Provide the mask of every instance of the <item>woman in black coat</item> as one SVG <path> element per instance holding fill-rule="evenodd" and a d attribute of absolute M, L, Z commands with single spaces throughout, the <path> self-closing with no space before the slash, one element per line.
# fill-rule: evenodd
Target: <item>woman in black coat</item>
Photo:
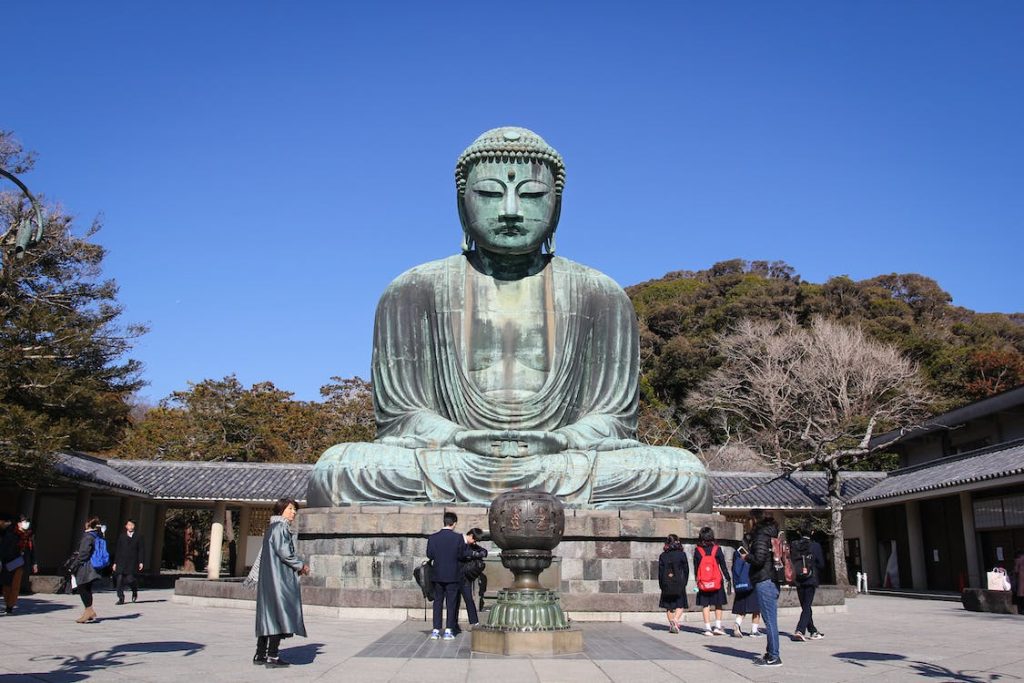
<path fill-rule="evenodd" d="M 676 534 L 669 534 L 664 545 L 663 552 L 659 558 L 659 566 L 658 577 L 661 594 L 658 606 L 666 610 L 666 617 L 669 623 L 669 633 L 678 633 L 683 610 L 689 606 L 686 591 L 689 575 L 689 567 L 687 557 L 679 538 Z"/>

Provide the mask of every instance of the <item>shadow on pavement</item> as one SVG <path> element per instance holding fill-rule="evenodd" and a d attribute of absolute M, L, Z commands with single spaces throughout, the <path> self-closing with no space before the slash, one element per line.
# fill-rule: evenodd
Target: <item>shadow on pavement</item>
<path fill-rule="evenodd" d="M 972 672 L 964 670 L 957 671 L 938 665 L 925 662 L 913 661 L 910 666 L 919 676 L 927 678 L 936 678 L 945 681 L 955 681 L 965 683 L 985 683 L 1002 678 L 1001 674 L 994 674 L 977 671 L 978 675 L 972 675 Z"/>
<path fill-rule="evenodd" d="M 669 628 L 668 623 L 645 622 L 644 627 L 650 630 L 668 632 Z"/>
<path fill-rule="evenodd" d="M 186 657 L 197 653 L 205 648 L 204 644 L 186 641 L 156 641 L 150 642 L 120 644 L 105 650 L 99 650 L 82 657 L 63 655 L 41 656 L 33 658 L 34 662 L 45 663 L 56 667 L 51 670 L 31 673 L 0 675 L 0 681 L 22 681 L 32 678 L 40 678 L 58 683 L 72 683 L 88 679 L 96 672 L 111 668 L 122 668 L 144 663 L 128 660 L 132 655 L 137 654 L 181 652 Z"/>
<path fill-rule="evenodd" d="M 135 619 L 140 618 L 141 614 L 137 612 L 130 614 L 110 617 L 104 616 L 98 616 L 95 622 L 117 621 L 122 620 Z"/>
<path fill-rule="evenodd" d="M 21 613 L 33 613 L 38 614 L 71 609 L 76 606 L 62 604 L 49 601 L 31 598 L 20 597 L 15 608 L 14 615 Z"/>
<path fill-rule="evenodd" d="M 310 643 L 305 645 L 280 650 L 281 656 L 287 661 L 293 664 L 300 665 L 311 664 L 319 654 L 320 655 L 325 644 L 321 643 Z"/>
<path fill-rule="evenodd" d="M 717 654 L 750 660 L 754 660 L 759 656 L 755 653 L 750 651 L 738 649 L 730 646 L 708 645 L 704 647 L 709 651 Z"/>
<path fill-rule="evenodd" d="M 884 662 L 901 661 L 907 658 L 903 655 L 892 653 L 887 653 L 867 651 L 849 651 L 834 653 L 833 656 L 837 658 L 859 666 L 867 666 L 861 662 Z"/>

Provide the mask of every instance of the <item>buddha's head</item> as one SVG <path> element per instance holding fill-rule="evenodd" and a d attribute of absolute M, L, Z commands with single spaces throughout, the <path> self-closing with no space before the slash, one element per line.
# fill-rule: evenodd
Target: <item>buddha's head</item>
<path fill-rule="evenodd" d="M 479 136 L 459 157 L 455 172 L 460 220 L 464 231 L 463 250 L 468 253 L 476 246 L 496 255 L 521 255 L 539 252 L 544 246 L 550 254 L 554 252 L 554 235 L 559 218 L 565 169 L 561 156 L 537 134 L 524 128 L 503 127 L 490 130 Z"/>

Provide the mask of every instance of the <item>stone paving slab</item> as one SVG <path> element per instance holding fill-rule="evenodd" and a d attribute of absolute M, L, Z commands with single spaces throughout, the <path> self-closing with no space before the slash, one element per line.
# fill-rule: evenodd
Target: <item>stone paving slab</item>
<path fill-rule="evenodd" d="M 101 681 L 154 683 L 185 680 L 212 683 L 240 681 L 410 681 L 416 683 L 478 681 L 489 683 L 562 681 L 652 683 L 664 681 L 954 681 L 969 683 L 1024 681 L 1024 616 L 969 613 L 956 603 L 872 596 L 850 599 L 847 612 L 816 615 L 817 626 L 828 635 L 822 640 L 802 644 L 782 639 L 782 668 L 761 670 L 750 663 L 764 649 L 764 639 L 718 637 L 706 638 L 688 624 L 683 634 L 669 634 L 660 613 L 641 623 L 584 624 L 587 652 L 573 657 L 517 658 L 469 655 L 467 633 L 450 643 L 428 641 L 424 622 L 344 619 L 313 613 L 305 618 L 311 638 L 288 639 L 281 653 L 296 664 L 288 669 L 270 670 L 250 664 L 254 645 L 252 610 L 205 607 L 173 603 L 170 590 L 143 591 L 137 604 L 117 607 L 112 592 L 97 593 L 98 623 L 79 625 L 73 622 L 82 609 L 76 596 L 37 595 L 22 599 L 14 616 L 0 616 L 0 683 Z M 780 626 L 789 635 L 796 618 L 787 615 Z"/>
<path fill-rule="evenodd" d="M 527 655 L 511 656 L 471 653 L 469 633 L 452 641 L 429 640 L 430 627 L 422 622 L 410 621 L 399 625 L 356 655 L 358 657 L 400 657 L 414 659 L 490 659 L 507 660 L 516 658 L 569 660 L 574 659 L 607 660 L 694 660 L 698 657 L 669 643 L 664 642 L 639 629 L 613 624 L 588 623 L 579 625 L 584 635 L 584 653 L 540 657 Z"/>

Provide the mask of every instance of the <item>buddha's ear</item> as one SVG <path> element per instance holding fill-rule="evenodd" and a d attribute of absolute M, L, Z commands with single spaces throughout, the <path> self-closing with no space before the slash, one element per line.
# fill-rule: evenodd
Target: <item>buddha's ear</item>
<path fill-rule="evenodd" d="M 464 193 L 457 190 L 457 206 L 458 214 L 463 236 L 461 247 L 462 253 L 469 253 L 473 248 L 473 241 L 466 227 L 466 222 L 464 204 Z"/>
<path fill-rule="evenodd" d="M 545 249 L 549 255 L 555 255 L 555 233 L 556 233 L 560 217 L 561 207 L 561 194 L 556 195 L 556 201 L 551 221 L 552 227 L 550 232 L 545 240 Z"/>

